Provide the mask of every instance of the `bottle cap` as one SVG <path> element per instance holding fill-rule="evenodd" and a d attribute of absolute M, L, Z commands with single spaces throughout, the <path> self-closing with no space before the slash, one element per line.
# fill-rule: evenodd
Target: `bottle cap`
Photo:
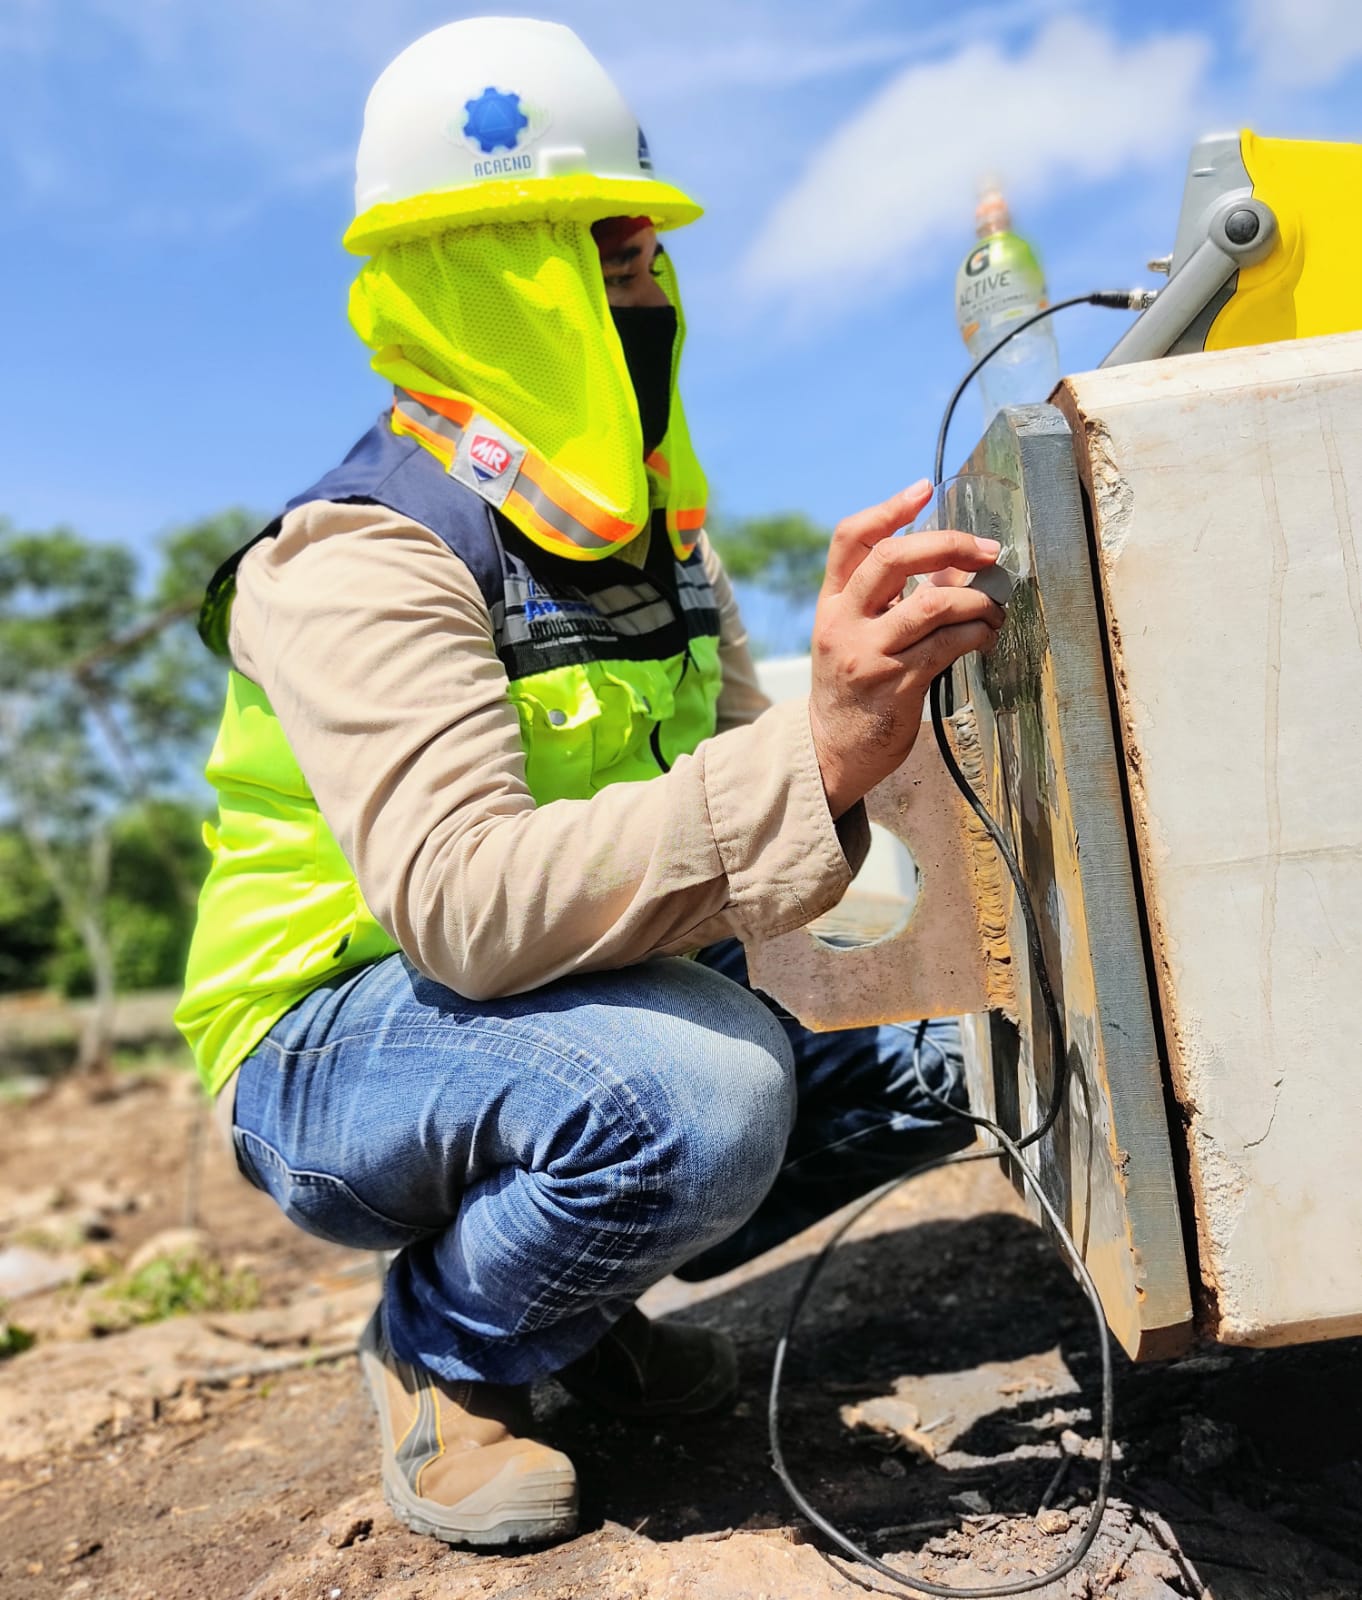
<path fill-rule="evenodd" d="M 989 177 L 981 181 L 979 188 L 979 198 L 975 215 L 977 235 L 981 238 L 1010 230 L 1011 217 L 1009 208 L 997 178 Z"/>

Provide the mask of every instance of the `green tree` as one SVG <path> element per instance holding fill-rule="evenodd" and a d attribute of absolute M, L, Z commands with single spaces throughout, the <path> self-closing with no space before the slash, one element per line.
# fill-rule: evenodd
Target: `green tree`
<path fill-rule="evenodd" d="M 202 806 L 195 800 L 153 799 L 116 815 L 111 822 L 110 870 L 106 912 L 116 992 L 171 986 L 180 980 L 195 918 L 196 892 L 206 861 L 201 835 Z M 41 967 L 49 984 L 69 996 L 92 994 L 94 978 L 86 945 L 69 930 L 60 927 Z M 0 925 L 0 953 L 5 931 Z"/>
<path fill-rule="evenodd" d="M 786 512 L 728 522 L 721 518 L 710 523 L 708 533 L 734 583 L 751 633 L 754 653 L 800 653 L 808 651 L 815 603 L 823 576 L 831 533 L 800 512 Z"/>
<path fill-rule="evenodd" d="M 821 585 L 831 534 L 801 512 L 785 512 L 742 519 L 730 524 L 721 520 L 707 531 L 731 579 L 750 583 L 798 603 L 815 598 Z"/>
<path fill-rule="evenodd" d="M 103 912 L 110 867 L 108 770 L 90 735 L 84 693 L 71 667 L 83 654 L 129 624 L 135 615 L 136 563 L 130 552 L 119 547 L 92 545 L 64 527 L 45 534 L 21 533 L 6 523 L 0 533 L 0 774 L 14 818 L 58 903 L 65 923 L 81 940 L 88 954 L 97 1000 L 81 1049 L 80 1064 L 91 1067 L 104 1051 L 112 1018 L 113 964 Z"/>
<path fill-rule="evenodd" d="M 20 530 L 0 519 L 0 819 L 21 834 L 59 909 L 65 943 L 78 942 L 95 1002 L 79 1057 L 81 1066 L 93 1066 L 107 1054 L 119 962 L 110 918 L 118 818 L 132 806 L 147 807 L 184 782 L 190 753 L 216 713 L 222 670 L 197 643 L 191 621 L 208 576 L 255 525 L 243 512 L 230 512 L 174 532 L 160 543 L 158 564 L 147 582 L 133 553 L 118 544 L 90 542 L 66 527 L 39 534 Z M 193 890 L 170 843 L 148 814 L 147 837 L 162 875 L 186 902 Z"/>
<path fill-rule="evenodd" d="M 38 867 L 28 843 L 16 828 L 0 828 L 0 993 L 34 988 L 36 974 L 45 974 L 54 949 L 61 913 L 50 883 Z"/>

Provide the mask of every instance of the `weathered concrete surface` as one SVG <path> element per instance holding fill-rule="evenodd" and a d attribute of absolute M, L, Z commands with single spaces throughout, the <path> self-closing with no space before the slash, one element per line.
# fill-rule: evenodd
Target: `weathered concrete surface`
<path fill-rule="evenodd" d="M 1362 1330 L 1362 1084 L 1358 990 L 1362 953 L 1362 336 L 1347 335 L 1113 369 L 1070 379 L 1061 392 L 1090 492 L 1136 833 L 1171 1073 L 1187 1132 L 1208 1331 L 1221 1341 L 1264 1346 Z"/>

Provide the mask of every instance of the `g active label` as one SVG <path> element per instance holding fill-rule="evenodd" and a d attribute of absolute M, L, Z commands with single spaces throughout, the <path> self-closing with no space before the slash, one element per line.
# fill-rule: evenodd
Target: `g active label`
<path fill-rule="evenodd" d="M 490 480 L 503 474 L 511 464 L 512 452 L 501 442 L 491 436 L 479 434 L 472 438 L 469 445 L 469 454 L 472 460 L 475 473 L 483 480 Z"/>

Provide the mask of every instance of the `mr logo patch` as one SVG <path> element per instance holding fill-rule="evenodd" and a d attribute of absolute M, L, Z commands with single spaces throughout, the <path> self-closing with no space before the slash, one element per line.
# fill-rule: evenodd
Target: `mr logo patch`
<path fill-rule="evenodd" d="M 517 476 L 526 448 L 518 444 L 502 431 L 481 417 L 474 416 L 470 421 L 449 469 L 450 475 L 474 490 L 487 502 L 497 508 L 502 506 Z"/>

